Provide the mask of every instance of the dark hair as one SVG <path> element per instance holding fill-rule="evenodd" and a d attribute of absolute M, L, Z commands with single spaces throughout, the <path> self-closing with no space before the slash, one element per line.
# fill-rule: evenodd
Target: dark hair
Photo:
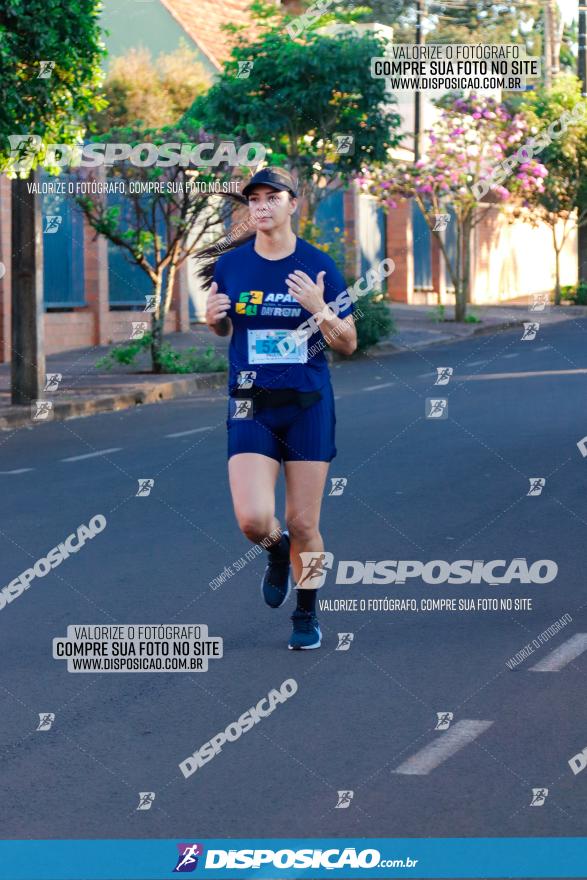
<path fill-rule="evenodd" d="M 192 256 L 196 264 L 196 273 L 205 285 L 209 286 L 212 281 L 217 260 L 223 254 L 229 252 L 254 238 L 255 232 L 244 234 L 235 239 L 231 238 L 230 231 L 213 245 L 206 247 Z M 247 206 L 247 199 L 239 193 L 229 193 L 226 197 L 221 213 L 221 217 L 228 217 L 234 206 Z"/>
<path fill-rule="evenodd" d="M 218 259 L 221 255 L 229 252 L 247 243 L 255 238 L 256 232 L 247 233 L 235 239 L 231 239 L 227 236 L 222 240 L 200 252 L 194 257 L 197 261 L 197 275 L 205 284 L 209 285 L 212 281 L 216 264 Z"/>

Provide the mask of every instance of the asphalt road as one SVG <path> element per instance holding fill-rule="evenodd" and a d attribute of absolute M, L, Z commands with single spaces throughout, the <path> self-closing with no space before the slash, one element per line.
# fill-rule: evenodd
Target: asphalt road
<path fill-rule="evenodd" d="M 587 321 L 575 320 L 543 328 L 534 341 L 521 341 L 517 330 L 411 353 L 336 365 L 332 372 L 337 402 L 337 456 L 329 474 L 349 481 L 342 495 L 324 497 L 322 529 L 327 549 L 339 560 L 552 559 L 559 571 L 552 584 L 472 585 L 337 585 L 330 573 L 320 599 L 530 597 L 532 610 L 440 612 L 322 611 L 324 642 L 319 652 L 288 652 L 291 604 L 274 612 L 263 605 L 258 589 L 265 559 L 259 555 L 214 591 L 209 583 L 251 547 L 235 524 L 225 471 L 225 399 L 211 395 L 0 434 L 0 586 L 4 586 L 97 513 L 107 517 L 107 529 L 0 611 L 1 664 L 0 681 L 1 837 L 10 838 L 577 836 L 587 835 L 587 772 L 574 775 L 567 762 L 587 745 L 586 657 L 577 634 L 587 633 L 585 573 L 587 559 L 586 462 L 576 445 L 587 433 Z M 205 624 L 224 641 L 224 656 L 201 673 L 72 674 L 52 654 L 52 640 L 73 624 L 131 624 Z M 289 677 L 298 683 L 297 693 L 186 779 L 177 765 Z M 505 662 L 566 613 L 573 621 L 511 671 Z M 448 398 L 447 419 L 425 418 L 425 400 Z M 563 645 L 558 672 L 529 670 Z M 433 385 L 437 366 L 453 366 L 454 375 L 445 388 Z M 435 731 L 438 711 L 454 713 L 449 731 Z M 533 788 L 549 788 L 544 806 L 530 807 Z M 51 730 L 37 731 L 39 713 L 56 713 Z M 155 792 L 152 808 L 138 811 L 139 792 Z M 150 496 L 136 497 L 139 479 L 155 480 Z M 342 631 L 355 634 L 349 650 L 335 650 Z M 547 478 L 540 496 L 527 496 L 534 477 Z M 350 807 L 336 809 L 339 791 L 353 791 Z"/>

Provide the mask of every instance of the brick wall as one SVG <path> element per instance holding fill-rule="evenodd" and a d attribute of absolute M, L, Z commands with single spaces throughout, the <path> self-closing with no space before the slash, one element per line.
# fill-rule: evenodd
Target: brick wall
<path fill-rule="evenodd" d="M 395 266 L 394 271 L 387 277 L 387 285 L 388 295 L 391 300 L 408 303 L 413 302 L 414 288 L 414 267 L 412 217 L 411 201 L 398 198 L 396 207 L 389 210 L 387 217 L 387 256 L 394 260 Z"/>
<path fill-rule="evenodd" d="M 108 343 L 115 342 L 120 342 L 129 339 L 132 322 L 142 321 L 146 321 L 150 323 L 150 315 L 137 311 L 113 311 L 109 313 L 108 339 Z M 166 317 L 165 326 L 165 332 L 175 332 L 177 325 L 177 316 L 175 311 L 171 310 Z"/>
<path fill-rule="evenodd" d="M 45 323 L 44 327 L 45 337 L 46 355 L 61 351 L 90 346 L 94 345 L 94 315 L 89 311 L 84 309 L 71 312 L 49 312 L 45 314 Z"/>

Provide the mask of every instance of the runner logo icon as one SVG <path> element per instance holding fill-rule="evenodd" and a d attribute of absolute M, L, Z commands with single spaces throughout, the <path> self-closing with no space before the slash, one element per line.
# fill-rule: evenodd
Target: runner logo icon
<path fill-rule="evenodd" d="M 445 730 L 449 728 L 450 724 L 454 717 L 453 712 L 437 712 L 437 722 L 435 730 Z"/>
<path fill-rule="evenodd" d="M 335 147 L 336 152 L 340 155 L 354 155 L 354 135 L 346 133 L 336 133 L 332 136 L 336 146 Z"/>
<path fill-rule="evenodd" d="M 249 389 L 253 386 L 256 375 L 256 371 L 242 371 L 238 373 L 237 380 L 237 387 L 245 389 Z"/>
<path fill-rule="evenodd" d="M 237 399 L 231 400 L 231 404 L 233 407 L 233 412 L 231 417 L 235 419 L 243 419 L 252 418 L 253 414 L 252 399 Z"/>
<path fill-rule="evenodd" d="M 61 382 L 63 377 L 61 373 L 46 373 L 46 381 L 45 386 L 43 390 L 46 392 L 58 391 L 60 382 Z"/>
<path fill-rule="evenodd" d="M 33 420 L 47 420 L 53 412 L 53 401 L 49 400 L 36 400 L 32 402 L 32 407 L 31 412 Z"/>
<path fill-rule="evenodd" d="M 238 61 L 238 69 L 237 78 L 245 79 L 249 77 L 252 71 L 254 65 L 254 61 Z"/>
<path fill-rule="evenodd" d="M 549 299 L 547 294 L 533 294 L 533 300 L 530 306 L 530 311 L 544 311 L 549 303 Z"/>
<path fill-rule="evenodd" d="M 139 792 L 139 803 L 136 809 L 139 810 L 150 810 L 151 807 L 155 799 L 155 792 Z"/>
<path fill-rule="evenodd" d="M 310 551 L 306 552 L 300 552 L 299 556 L 302 563 L 302 574 L 298 586 L 307 589 L 318 589 L 323 585 L 326 578 L 327 569 L 332 568 L 334 558 L 332 553 L 323 551 L 321 552 Z"/>
<path fill-rule="evenodd" d="M 452 377 L 454 371 L 452 367 L 437 367 L 437 377 L 434 383 L 436 385 L 447 385 Z"/>
<path fill-rule="evenodd" d="M 46 234 L 53 234 L 57 233 L 61 226 L 63 218 L 62 215 L 47 215 L 45 218 L 45 226 L 43 232 Z"/>
<path fill-rule="evenodd" d="M 546 479 L 541 477 L 536 478 L 529 478 L 530 487 L 527 496 L 540 496 L 542 492 L 545 485 Z"/>
<path fill-rule="evenodd" d="M 535 339 L 540 328 L 540 324 L 536 322 L 524 322 L 524 332 L 521 338 L 521 341 L 531 341 Z"/>
<path fill-rule="evenodd" d="M 337 809 L 341 809 L 348 808 L 354 795 L 353 791 L 346 790 L 344 791 L 338 791 L 338 801 L 335 807 Z"/>
<path fill-rule="evenodd" d="M 39 731 L 43 731 L 50 730 L 55 719 L 55 713 L 39 713 L 39 724 L 36 730 Z"/>
<path fill-rule="evenodd" d="M 549 789 L 547 788 L 532 788 L 532 798 L 530 806 L 543 806 L 548 795 Z"/>
<path fill-rule="evenodd" d="M 435 232 L 439 231 L 440 232 L 446 230 L 451 218 L 449 214 L 435 214 L 435 225 L 432 231 Z"/>
<path fill-rule="evenodd" d="M 192 872 L 197 868 L 199 857 L 203 855 L 203 848 L 201 844 L 184 844 L 177 844 L 179 852 L 178 860 L 173 872 Z"/>
<path fill-rule="evenodd" d="M 351 643 L 354 639 L 354 633 L 338 633 L 338 643 L 335 651 L 346 651 L 350 650 Z"/>
<path fill-rule="evenodd" d="M 331 478 L 331 489 L 329 493 L 330 496 L 335 496 L 342 495 L 346 486 L 348 481 L 347 478 Z"/>
<path fill-rule="evenodd" d="M 446 419 L 448 416 L 448 399 L 440 399 L 426 398 L 426 418 L 431 419 Z"/>

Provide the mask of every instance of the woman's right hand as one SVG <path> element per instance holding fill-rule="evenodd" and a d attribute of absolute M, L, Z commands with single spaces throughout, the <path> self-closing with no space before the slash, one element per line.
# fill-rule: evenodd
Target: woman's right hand
<path fill-rule="evenodd" d="M 230 307 L 230 299 L 228 295 L 218 292 L 218 285 L 214 281 L 211 286 L 207 302 L 206 309 L 205 319 L 208 326 L 213 327 L 219 324 L 223 319 L 227 317 L 228 311 Z"/>

